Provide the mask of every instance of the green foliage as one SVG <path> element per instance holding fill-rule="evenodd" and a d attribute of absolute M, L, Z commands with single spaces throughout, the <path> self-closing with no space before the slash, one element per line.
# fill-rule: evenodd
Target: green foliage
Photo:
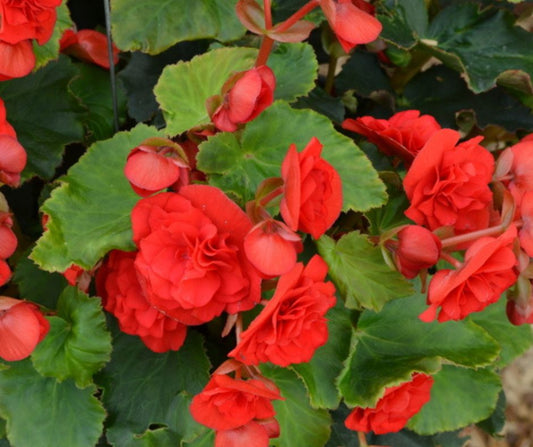
<path fill-rule="evenodd" d="M 234 40 L 242 36 L 245 30 L 238 20 L 234 11 L 236 0 L 204 0 L 191 2 L 187 0 L 144 0 L 133 2 L 126 0 L 113 0 L 111 9 L 112 13 L 112 29 L 115 42 L 120 49 L 126 51 L 133 51 L 138 50 L 151 54 L 157 54 L 177 43 L 182 41 L 206 38 L 215 38 L 221 41 L 229 41 Z"/>
<path fill-rule="evenodd" d="M 83 388 L 92 384 L 92 376 L 104 366 L 110 359 L 111 347 L 111 338 L 106 328 L 104 316 L 99 298 L 91 298 L 74 287 L 68 286 L 60 296 L 57 306 L 57 316 L 48 317 L 51 327 L 50 331 L 32 354 L 32 359 L 35 369 L 44 376 L 57 378 L 60 382 L 71 377 L 79 388 Z"/>
<path fill-rule="evenodd" d="M 26 77 L 0 83 L 0 97 L 4 100 L 9 122 L 16 130 L 18 139 L 26 150 L 28 157 L 27 165 L 23 173 L 24 180 L 33 176 L 38 176 L 49 179 L 53 176 L 56 168 L 61 162 L 65 145 L 82 140 L 83 134 L 83 128 L 80 115 L 82 110 L 76 100 L 69 92 L 69 85 L 73 77 L 77 75 L 78 71 L 68 58 L 62 56 L 56 61 L 48 63 L 45 67 Z"/>
<path fill-rule="evenodd" d="M 413 291 L 410 283 L 399 273 L 386 264 L 380 249 L 372 244 L 365 235 L 355 232 L 350 232 L 342 237 L 336 242 L 328 236 L 321 237 L 317 243 L 319 252 L 328 264 L 330 275 L 334 280 L 347 307 L 353 309 L 369 308 L 379 312 L 387 301 L 410 295 Z"/>
<path fill-rule="evenodd" d="M 290 145 L 294 143 L 301 152 L 313 137 L 317 137 L 323 145 L 322 157 L 332 164 L 340 175 L 343 185 L 343 209 L 363 211 L 381 204 L 385 198 L 385 188 L 367 158 L 353 142 L 337 132 L 327 118 L 309 110 L 295 110 L 282 101 L 277 101 L 253 121 L 246 126 L 240 138 L 236 134 L 222 133 L 210 138 L 200 146 L 198 157 L 198 167 L 210 176 L 210 183 L 237 197 L 244 203 L 252 198 L 259 183 L 267 177 L 279 177 L 281 173 L 281 164 Z"/>
<path fill-rule="evenodd" d="M 95 397 L 96 387 L 92 385 L 80 390 L 70 379 L 59 383 L 53 378 L 44 377 L 38 374 L 28 360 L 11 363 L 0 372 L 0 416 L 7 421 L 7 437 L 12 445 L 20 447 L 33 447 L 39 445 L 47 445 L 57 447 L 85 447 L 96 444 L 101 434 L 106 413 L 100 401 Z"/>
<path fill-rule="evenodd" d="M 109 251 L 114 248 L 127 250 L 132 248 L 130 214 L 138 198 L 131 188 L 123 173 L 126 158 L 130 151 L 147 138 L 160 135 L 156 129 L 141 125 L 128 132 L 117 133 L 112 139 L 98 142 L 91 146 L 79 162 L 70 169 L 66 176 L 60 179 L 60 186 L 53 191 L 51 196 L 42 207 L 42 211 L 49 216 L 48 229 L 39 240 L 30 257 L 42 268 L 49 271 L 64 271 L 73 263 L 87 269 L 91 268 Z"/>

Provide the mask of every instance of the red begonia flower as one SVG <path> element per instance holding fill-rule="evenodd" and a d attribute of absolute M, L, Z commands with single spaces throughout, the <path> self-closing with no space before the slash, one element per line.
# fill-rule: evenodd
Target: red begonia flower
<path fill-rule="evenodd" d="M 0 2 L 0 41 L 12 44 L 16 44 L 29 39 L 36 39 L 40 46 L 48 41 L 52 35 L 56 20 L 56 8 L 60 5 L 62 0 L 40 0 L 6 1 Z"/>
<path fill-rule="evenodd" d="M 141 196 L 145 197 L 163 189 L 167 188 L 174 184 L 182 177 L 187 178 L 187 172 L 188 166 L 185 160 L 173 152 L 171 148 L 143 144 L 135 148 L 130 152 L 125 166 L 124 173 L 134 191 Z"/>
<path fill-rule="evenodd" d="M 3 296 L 0 296 L 0 357 L 7 361 L 16 361 L 21 360 L 29 356 L 33 351 L 37 345 L 47 334 L 50 326 L 48 321 L 44 318 L 39 309 L 35 304 L 25 301 Z"/>
<path fill-rule="evenodd" d="M 510 173 L 511 177 L 510 182 L 506 182 L 511 193 L 519 211 L 523 195 L 528 191 L 533 191 L 533 140 L 525 138 L 507 150 L 512 153 L 511 160 Z"/>
<path fill-rule="evenodd" d="M 222 98 L 218 97 L 209 98 L 206 104 L 209 114 L 215 126 L 222 131 L 232 132 L 238 129 L 239 125 L 251 121 L 256 117 L 265 109 L 272 104 L 274 97 L 274 91 L 276 82 L 275 77 L 271 69 L 267 66 L 259 66 L 246 71 L 237 73 L 231 77 L 224 85 L 222 89 Z"/>
<path fill-rule="evenodd" d="M 517 235 L 516 227 L 510 226 L 500 237 L 483 237 L 475 241 L 466 251 L 462 267 L 456 270 L 440 270 L 432 278 L 429 286 L 427 302 L 431 306 L 418 317 L 423 321 L 429 322 L 437 318 L 437 311 L 439 307 L 438 321 L 461 320 L 471 313 L 480 311 L 498 300 L 503 292 L 516 282 L 518 274 L 516 268 L 518 262 L 512 248 Z"/>
<path fill-rule="evenodd" d="M 407 278 L 411 279 L 417 276 L 420 271 L 428 268 L 436 264 L 439 259 L 442 245 L 440 239 L 430 231 L 423 227 L 414 225 L 409 225 L 398 232 L 398 246 L 395 255 L 396 263 L 400 272 Z"/>
<path fill-rule="evenodd" d="M 370 116 L 366 116 L 354 119 L 346 119 L 342 124 L 343 128 L 360 134 L 366 137 L 369 141 L 373 143 L 384 153 L 389 156 L 395 156 L 400 158 L 408 167 L 413 159 L 433 134 L 441 128 L 435 119 L 429 115 L 420 115 L 419 110 L 408 110 L 397 113 L 387 120 L 383 119 L 377 119 Z"/>
<path fill-rule="evenodd" d="M 520 247 L 526 252 L 528 256 L 533 257 L 533 190 L 529 190 L 523 194 L 520 207 L 520 215 L 523 223 L 519 231 Z"/>
<path fill-rule="evenodd" d="M 494 169 L 494 158 L 487 150 L 478 144 L 482 137 L 477 137 L 457 145 L 460 136 L 458 132 L 450 129 L 442 129 L 433 134 L 421 151 L 416 156 L 405 177 L 403 183 L 406 194 L 410 202 L 410 206 L 405 212 L 406 216 L 418 224 L 433 230 L 443 226 L 452 226 L 457 233 L 461 233 L 486 228 L 489 222 L 491 204 L 493 196 L 489 186 Z"/>
<path fill-rule="evenodd" d="M 229 430 L 241 427 L 256 419 L 269 419 L 276 415 L 271 400 L 281 399 L 279 390 L 271 385 L 267 386 L 264 381 L 257 379 L 244 380 L 234 379 L 229 376 L 220 374 L 214 374 L 201 393 L 195 396 L 191 402 L 190 411 L 193 417 L 197 422 L 215 430 Z"/>
<path fill-rule="evenodd" d="M 298 154 L 295 144 L 291 145 L 281 167 L 281 176 L 284 182 L 284 194 L 280 206 L 281 215 L 290 229 L 294 231 L 299 230 L 311 234 L 316 240 L 328 230 L 340 214 L 342 207 L 342 186 L 340 177 L 334 167 L 321 157 L 322 145 L 318 139 L 313 137 L 302 152 Z"/>
<path fill-rule="evenodd" d="M 13 127 L 7 122 L 5 105 L 3 101 L 0 97 L 0 135 L 5 135 L 13 137 L 17 138 L 16 137 L 16 133 Z"/>
<path fill-rule="evenodd" d="M 269 439 L 270 439 L 266 430 L 262 425 L 254 421 L 251 421 L 243 426 L 228 430 L 220 430 L 216 432 L 214 447 L 269 447 Z"/>
<path fill-rule="evenodd" d="M 260 275 L 245 256 L 243 242 L 252 225 L 247 215 L 218 188 L 205 185 L 188 185 L 181 188 L 179 193 L 162 193 L 140 200 L 132 211 L 133 237 L 139 249 L 135 264 L 141 284 L 149 301 L 161 310 L 185 324 L 192 325 L 206 323 L 223 312 L 234 313 L 251 309 L 260 299 Z"/>
<path fill-rule="evenodd" d="M 0 38 L 0 81 L 23 77 L 29 74 L 33 69 L 36 62 L 32 44 L 30 40 L 26 40 L 13 44 L 3 42 Z"/>
<path fill-rule="evenodd" d="M 303 249 L 300 237 L 289 229 L 285 224 L 271 219 L 267 219 L 254 226 L 246 236 L 244 240 L 244 248 L 247 258 L 257 269 L 260 272 L 267 277 L 279 276 L 287 272 L 293 268 L 296 263 L 297 256 Z"/>
<path fill-rule="evenodd" d="M 410 381 L 394 387 L 387 388 L 384 395 L 378 402 L 374 408 L 366 408 L 356 407 L 350 414 L 345 421 L 346 427 L 352 430 L 382 434 L 397 432 L 404 428 L 410 418 L 420 411 L 421 408 L 429 401 L 431 388 L 434 381 L 432 377 L 428 375 L 420 373 L 414 373 Z"/>
<path fill-rule="evenodd" d="M 65 31 L 60 41 L 60 52 L 74 56 L 79 59 L 99 66 L 108 69 L 110 68 L 108 50 L 107 35 L 94 30 L 84 29 L 76 32 L 70 29 Z M 112 43 L 113 63 L 117 64 L 119 60 L 119 49 Z"/>
<path fill-rule="evenodd" d="M 10 268 L 6 261 L 2 259 L 0 259 L 0 286 L 1 286 L 5 285 L 10 279 L 12 273 Z"/>
<path fill-rule="evenodd" d="M 369 43 L 377 39 L 382 29 L 381 23 L 370 13 L 366 11 L 367 8 L 362 5 L 363 2 L 356 0 L 320 0 L 320 5 L 332 29 L 336 35 L 343 49 L 348 52 L 357 45 Z"/>
<path fill-rule="evenodd" d="M 18 243 L 17 238 L 13 231 L 12 232 L 13 221 L 10 213 L 0 211 L 0 259 L 6 259 L 10 257 L 15 251 Z"/>
<path fill-rule="evenodd" d="M 14 137 L 6 135 L 0 135 L 0 182 L 12 186 L 18 186 L 20 182 L 21 173 L 26 164 L 27 158 L 26 151 Z"/>
<path fill-rule="evenodd" d="M 104 309 L 113 314 L 118 320 L 120 329 L 127 334 L 139 336 L 145 345 L 154 352 L 162 353 L 171 350 L 178 351 L 186 339 L 186 326 L 162 313 L 148 302 L 142 291 L 134 266 L 136 252 L 125 252 L 113 249 L 96 276 L 97 293 L 102 297 Z"/>
<path fill-rule="evenodd" d="M 335 305 L 335 286 L 330 282 L 324 282 L 328 268 L 320 256 L 315 255 L 305 267 L 299 262 L 290 272 L 281 276 L 273 297 L 261 312 L 241 335 L 240 343 L 227 355 L 249 365 L 268 362 L 284 367 L 294 363 L 307 362 L 311 359 L 316 349 L 326 343 L 328 336 L 327 321 L 324 314 Z"/>

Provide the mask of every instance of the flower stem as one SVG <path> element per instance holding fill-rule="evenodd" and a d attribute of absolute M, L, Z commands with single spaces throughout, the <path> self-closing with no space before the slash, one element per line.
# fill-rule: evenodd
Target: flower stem
<path fill-rule="evenodd" d="M 319 5 L 319 0 L 311 0 L 291 16 L 284 21 L 277 25 L 276 26 L 276 32 L 283 32 L 287 30 L 311 11 Z"/>
<path fill-rule="evenodd" d="M 261 198 L 259 202 L 260 206 L 264 207 L 274 199 L 283 193 L 284 190 L 283 185 L 273 190 L 263 197 Z"/>
<path fill-rule="evenodd" d="M 461 268 L 463 264 L 458 260 L 452 257 L 450 254 L 445 252 L 441 252 L 440 258 L 446 261 L 452 265 L 454 267 L 458 269 Z"/>
<path fill-rule="evenodd" d="M 359 444 L 360 447 L 368 447 L 368 443 L 367 443 L 365 434 L 362 432 L 359 431 L 357 432 Z"/>
<path fill-rule="evenodd" d="M 265 29 L 269 30 L 270 29 L 272 28 L 272 17 L 271 4 L 271 0 L 263 0 L 264 9 L 264 13 Z"/>
<path fill-rule="evenodd" d="M 329 59 L 327 76 L 324 89 L 327 93 L 331 95 L 333 88 L 338 58 L 332 54 L 331 54 Z"/>
<path fill-rule="evenodd" d="M 505 230 L 505 227 L 501 225 L 490 227 L 485 229 L 479 230 L 469 233 L 459 235 L 444 239 L 441 241 L 442 245 L 442 248 L 445 248 L 472 241 L 477 239 L 481 237 L 497 235 Z"/>
<path fill-rule="evenodd" d="M 274 43 L 273 39 L 267 36 L 263 36 L 261 46 L 254 66 L 258 67 L 266 64 L 268 59 Z"/>

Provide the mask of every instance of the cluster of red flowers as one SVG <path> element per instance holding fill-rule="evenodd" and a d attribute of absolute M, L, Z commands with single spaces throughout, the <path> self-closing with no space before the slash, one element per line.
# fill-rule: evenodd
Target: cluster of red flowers
<path fill-rule="evenodd" d="M 463 319 L 472 312 L 476 312 L 497 301 L 501 295 L 518 281 L 522 284 L 508 302 L 508 316 L 514 324 L 533 321 L 533 297 L 531 290 L 530 258 L 533 254 L 533 235 L 530 222 L 533 181 L 528 166 L 533 158 L 533 141 L 528 137 L 500 154 L 496 161 L 491 153 L 480 145 L 481 136 L 459 143 L 460 133 L 450 129 L 441 129 L 432 117 L 411 110 L 398 113 L 388 120 L 379 120 L 369 117 L 345 120 L 342 127 L 363 134 L 386 154 L 402 161 L 408 170 L 402 183 L 410 205 L 404 213 L 417 224 L 401 227 L 387 234 L 382 242 L 392 251 L 398 270 L 408 278 L 412 278 L 436 264 L 439 259 L 447 260 L 455 268 L 439 270 L 431 279 L 428 290 L 428 309 L 419 316 L 424 321 L 442 321 Z M 463 262 L 458 261 L 452 254 L 464 250 Z M 395 232 L 398 240 L 391 239 Z"/>
<path fill-rule="evenodd" d="M 0 0 L 0 80 L 22 77 L 28 75 L 35 66 L 35 57 L 33 51 L 33 43 L 34 39 L 40 46 L 44 44 L 51 38 L 56 21 L 56 8 L 61 5 L 61 0 L 28 0 L 22 1 Z"/>

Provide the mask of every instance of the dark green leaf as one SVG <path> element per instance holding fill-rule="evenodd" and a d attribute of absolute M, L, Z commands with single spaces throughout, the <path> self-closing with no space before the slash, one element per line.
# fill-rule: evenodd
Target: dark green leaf
<path fill-rule="evenodd" d="M 30 257 L 44 269 L 50 271 L 64 271 L 73 263 L 87 269 L 92 268 L 100 258 L 113 248 L 127 250 L 132 248 L 130 215 L 133 207 L 139 198 L 133 191 L 123 173 L 126 158 L 130 151 L 147 138 L 161 135 L 157 130 L 140 124 L 130 131 L 116 134 L 112 139 L 98 142 L 92 145 L 84 156 L 60 179 L 61 185 L 52 192 L 51 196 L 42 207 L 42 211 L 49 215 L 48 229 L 38 241 Z"/>
<path fill-rule="evenodd" d="M 495 436 L 499 434 L 503 431 L 506 420 L 506 414 L 505 416 L 506 406 L 506 398 L 503 389 L 499 394 L 496 407 L 493 413 L 486 419 L 482 421 L 477 423 L 478 428 L 479 427 L 492 436 Z"/>
<path fill-rule="evenodd" d="M 384 14 L 377 17 L 383 25 L 383 29 L 380 35 L 381 38 L 406 49 L 414 47 L 420 38 L 425 34 L 428 23 L 428 16 L 426 6 L 424 0 L 386 0 L 384 7 Z"/>
<path fill-rule="evenodd" d="M 53 378 L 42 377 L 33 368 L 29 359 L 18 362 L 10 363 L 6 370 L 0 371 L 0 414 L 7 422 L 7 436 L 11 444 L 20 447 L 50 446 L 59 447 L 86 447 L 95 445 L 101 434 L 106 413 L 100 402 L 94 396 L 97 387 L 91 386 L 84 389 L 77 388 L 73 381 L 69 380 L 59 383 Z"/>
<path fill-rule="evenodd" d="M 310 110 L 293 110 L 283 101 L 277 101 L 257 118 L 246 126 L 239 141 L 235 134 L 223 133 L 215 136 L 202 143 L 198 157 L 198 167 L 210 175 L 210 182 L 228 193 L 238 197 L 243 203 L 252 198 L 258 185 L 267 177 L 280 177 L 281 164 L 290 144 L 296 144 L 298 151 L 302 151 L 313 137 L 317 137 L 323 145 L 322 157 L 334 166 L 339 174 L 343 184 L 343 210 L 365 210 L 382 204 L 385 198 L 384 186 L 367 158 L 351 140 L 337 132 L 327 118 Z"/>
<path fill-rule="evenodd" d="M 342 70 L 335 80 L 335 85 L 338 91 L 342 91 L 353 90 L 360 95 L 367 97 L 378 90 L 392 91 L 389 78 L 380 66 L 376 55 L 374 54 L 357 51 L 350 56 L 347 62 L 343 65 Z"/>
<path fill-rule="evenodd" d="M 61 162 L 64 148 L 66 144 L 79 141 L 83 138 L 83 128 L 80 114 L 82 110 L 76 99 L 67 91 L 72 78 L 79 73 L 67 57 L 61 56 L 58 61 L 51 62 L 43 68 L 32 74 L 25 77 L 0 83 L 0 97 L 4 100 L 7 112 L 7 118 L 17 132 L 17 137 L 26 150 L 28 155 L 27 165 L 23 173 L 24 180 L 36 175 L 46 178 L 51 178 L 54 174 L 56 168 Z"/>
<path fill-rule="evenodd" d="M 491 415 L 496 406 L 501 387 L 500 377 L 494 372 L 488 369 L 480 369 L 476 370 L 458 367 L 451 365 L 443 365 L 442 369 L 433 377 L 435 381 L 432 388 L 430 401 L 423 406 L 420 412 L 411 418 L 408 424 L 409 428 L 421 434 L 434 434 L 439 432 L 455 430 L 473 423 L 481 421 Z"/>
<path fill-rule="evenodd" d="M 488 365 L 497 358 L 499 351 L 498 343 L 482 328 L 470 321 L 457 321 L 424 323 L 417 318 L 426 308 L 425 297 L 420 294 L 416 294 L 411 297 L 392 301 L 386 304 L 381 312 L 365 311 L 360 317 L 355 335 L 354 349 L 339 382 L 339 387 L 346 401 L 353 406 L 373 406 L 383 391 L 384 387 L 392 386 L 410 379 L 411 373 L 417 371 L 433 374 L 440 369 L 441 359 L 445 359 L 455 364 L 473 367 Z"/>
<path fill-rule="evenodd" d="M 328 95 L 321 87 L 315 87 L 307 96 L 301 97 L 291 105 L 297 109 L 303 109 L 308 108 L 324 115 L 336 123 L 340 123 L 344 120 L 345 108 L 340 98 Z"/>
<path fill-rule="evenodd" d="M 336 242 L 327 236 L 321 237 L 318 241 L 318 250 L 329 266 L 329 274 L 334 280 L 348 308 L 356 309 L 367 308 L 379 311 L 388 301 L 410 295 L 413 290 L 411 284 L 398 272 L 392 269 L 385 263 L 380 248 L 373 245 L 366 236 L 356 232 L 350 232 Z"/>
<path fill-rule="evenodd" d="M 283 447 L 323 447 L 330 435 L 331 418 L 327 411 L 313 409 L 310 405 L 305 388 L 296 374 L 289 370 L 272 366 L 262 365 L 261 369 L 264 374 L 275 383 L 285 400 L 272 401 L 276 412 L 276 418 L 280 426 L 280 437 L 271 440 L 272 445 Z"/>
<path fill-rule="evenodd" d="M 59 298 L 57 309 L 57 316 L 48 317 L 52 327 L 44 340 L 40 343 L 32 354 L 32 361 L 37 371 L 44 376 L 57 378 L 60 382 L 71 377 L 79 388 L 83 388 L 91 385 L 93 374 L 100 370 L 110 358 L 111 348 L 111 338 L 109 333 L 106 329 L 105 319 L 100 298 L 91 298 L 75 287 L 68 286 Z"/>

